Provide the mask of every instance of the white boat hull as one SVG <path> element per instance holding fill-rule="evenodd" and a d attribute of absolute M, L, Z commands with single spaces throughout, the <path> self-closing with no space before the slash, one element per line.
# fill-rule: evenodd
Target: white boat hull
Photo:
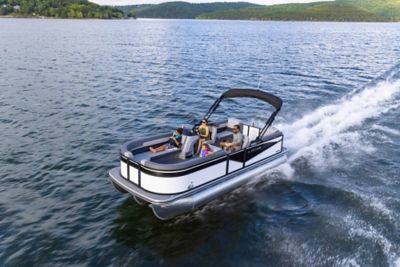
<path fill-rule="evenodd" d="M 142 205 L 149 204 L 157 218 L 164 220 L 170 219 L 181 214 L 193 211 L 221 196 L 237 188 L 253 179 L 266 171 L 275 167 L 285 162 L 287 158 L 287 151 L 284 147 L 280 153 L 259 161 L 249 166 L 228 174 L 196 188 L 180 194 L 157 194 L 148 192 L 128 181 L 121 176 L 121 169 L 118 167 L 111 170 L 109 174 L 112 182 L 119 191 L 126 191 L 133 195 L 136 201 Z"/>

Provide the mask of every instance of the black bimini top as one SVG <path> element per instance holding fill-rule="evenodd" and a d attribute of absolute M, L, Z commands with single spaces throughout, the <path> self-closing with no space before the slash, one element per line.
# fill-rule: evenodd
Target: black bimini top
<path fill-rule="evenodd" d="M 246 97 L 250 97 L 259 99 L 268 103 L 275 107 L 275 109 L 279 111 L 282 105 L 282 100 L 278 97 L 266 92 L 260 90 L 252 89 L 231 89 L 222 94 L 221 98 L 225 98 Z"/>
<path fill-rule="evenodd" d="M 267 130 L 274 120 L 276 115 L 280 110 L 282 106 L 282 100 L 278 97 L 266 92 L 256 89 L 230 89 L 224 93 L 215 101 L 206 114 L 203 118 L 208 120 L 210 117 L 218 107 L 221 101 L 225 98 L 247 97 L 254 98 L 261 100 L 268 103 L 273 106 L 276 110 L 271 114 L 266 123 L 264 127 L 260 132 L 259 137 L 263 137 Z M 198 122 L 197 126 L 201 124 Z"/>

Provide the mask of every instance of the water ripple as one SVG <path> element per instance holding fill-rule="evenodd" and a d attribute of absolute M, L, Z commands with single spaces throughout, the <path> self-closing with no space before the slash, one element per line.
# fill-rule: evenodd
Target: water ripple
<path fill-rule="evenodd" d="M 60 265 L 113 266 L 163 265 L 218 266 L 268 265 L 275 266 L 394 266 L 400 262 L 399 156 L 399 79 L 400 37 L 397 24 L 258 22 L 248 21 L 134 20 L 119 21 L 2 19 L 0 23 L 1 57 L 0 74 L 0 178 L 0 266 L 56 266 Z M 259 177 L 251 184 L 233 192 L 195 212 L 165 222 L 157 220 L 148 208 L 137 205 L 131 197 L 118 194 L 107 180 L 107 171 L 118 164 L 118 148 L 127 140 L 147 136 L 150 132 L 171 130 L 180 124 L 196 122 L 218 96 L 229 87 L 256 87 L 260 81 L 261 88 L 283 97 L 284 107 L 276 122 L 284 129 L 290 152 L 290 163 Z M 264 104 L 237 100 L 222 104 L 221 117 L 230 114 L 258 123 L 265 119 Z"/>

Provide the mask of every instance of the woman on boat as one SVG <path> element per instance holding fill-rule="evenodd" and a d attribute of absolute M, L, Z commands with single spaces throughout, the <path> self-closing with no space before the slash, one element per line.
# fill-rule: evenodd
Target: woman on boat
<path fill-rule="evenodd" d="M 177 128 L 174 133 L 172 137 L 171 136 L 167 144 L 165 144 L 156 148 L 150 147 L 150 151 L 154 153 L 155 153 L 167 150 L 167 149 L 174 148 L 174 147 L 179 148 L 181 145 L 182 140 L 183 128 Z"/>
<path fill-rule="evenodd" d="M 199 137 L 196 154 L 198 155 L 199 154 L 202 147 L 202 144 L 206 141 L 211 139 L 210 135 L 210 131 L 208 125 L 208 121 L 207 119 L 203 119 L 201 123 L 201 124 L 198 129 L 200 138 Z"/>

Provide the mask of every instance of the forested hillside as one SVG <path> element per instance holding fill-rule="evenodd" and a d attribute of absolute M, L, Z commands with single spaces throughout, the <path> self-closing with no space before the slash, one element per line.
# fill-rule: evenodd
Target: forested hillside
<path fill-rule="evenodd" d="M 86 0 L 0 0 L 0 15 L 21 16 L 37 17 L 38 16 L 62 18 L 95 18 L 102 19 L 123 18 L 125 14 L 119 9 L 110 7 L 97 5 Z"/>
<path fill-rule="evenodd" d="M 137 17 L 148 18 L 170 18 L 191 19 L 195 18 L 201 14 L 210 12 L 251 7 L 259 6 L 257 5 L 245 2 L 236 2 L 206 3 L 196 4 L 185 2 L 168 2 L 164 3 L 155 5 L 141 5 L 133 7 L 135 13 Z"/>
<path fill-rule="evenodd" d="M 337 2 L 352 4 L 352 5 L 357 7 L 363 10 L 365 10 L 379 16 L 383 17 L 388 20 L 396 21 L 400 21 L 400 0 L 337 0 Z"/>
<path fill-rule="evenodd" d="M 204 3 L 197 4 L 185 2 L 170 2 L 164 3 L 117 7 L 102 6 L 92 3 L 87 0 L 0 0 L 0 15 L 23 17 L 39 17 L 72 18 L 91 18 L 108 19 L 128 17 L 150 18 L 201 19 L 267 20 L 338 21 L 400 21 L 400 0 L 339 0 L 328 2 L 319 2 L 299 4 L 285 4 L 268 6 L 258 5 L 246 2 L 226 2 Z"/>
<path fill-rule="evenodd" d="M 319 2 L 303 4 L 287 4 L 249 8 L 245 8 L 234 10 L 226 10 L 203 14 L 197 17 L 203 19 L 225 19 L 248 20 L 276 20 L 327 21 L 386 21 L 386 18 L 371 12 L 367 9 L 362 9 L 350 3 L 344 1 L 326 2 Z"/>

